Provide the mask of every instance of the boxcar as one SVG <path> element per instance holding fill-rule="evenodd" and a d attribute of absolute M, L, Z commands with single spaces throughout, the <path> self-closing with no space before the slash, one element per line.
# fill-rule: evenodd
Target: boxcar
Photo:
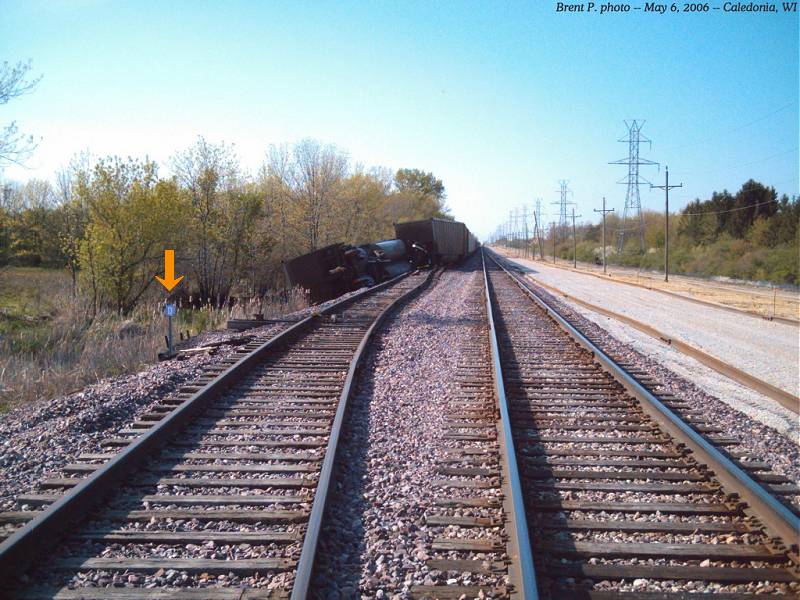
<path fill-rule="evenodd" d="M 478 249 L 478 242 L 476 237 L 472 233 L 467 230 L 467 254 L 470 254 Z"/>
<path fill-rule="evenodd" d="M 444 219 L 433 218 L 429 219 L 395 224 L 396 237 L 405 241 L 408 245 L 415 244 L 423 247 L 429 254 L 434 264 L 451 264 L 463 258 L 466 254 L 465 238 L 468 231 L 463 223 Z"/>

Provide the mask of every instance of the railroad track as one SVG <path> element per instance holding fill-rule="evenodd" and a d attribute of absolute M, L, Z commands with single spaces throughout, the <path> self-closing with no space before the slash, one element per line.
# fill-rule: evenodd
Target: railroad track
<path fill-rule="evenodd" d="M 45 510 L 0 515 L 0 522 L 27 522 L 0 545 L 0 581 L 17 587 L 0 592 L 3 598 L 122 599 L 134 598 L 225 599 L 304 598 L 307 593 L 339 436 L 354 375 L 369 340 L 385 315 L 428 283 L 433 275 L 417 273 L 392 280 L 334 304 L 288 328 L 265 343 L 254 342 L 244 347 L 238 356 L 171 398 L 105 443 L 106 452 L 84 455 L 60 477 L 43 482 L 44 493 L 30 494 L 21 501 L 46 506 Z"/>
<path fill-rule="evenodd" d="M 729 449 L 736 444 L 675 397 L 656 397 L 645 385 L 654 384 L 645 373 L 625 370 L 571 324 L 486 253 L 487 294 L 493 305 L 504 393 L 509 407 L 535 567 L 539 598 L 652 599 L 683 598 L 690 592 L 726 592 L 723 598 L 739 598 L 748 593 L 783 593 L 793 597 L 800 589 L 797 556 L 798 517 L 778 498 L 797 491 L 764 473 L 769 468 Z M 761 472 L 761 482 L 752 476 Z"/>
<path fill-rule="evenodd" d="M 747 451 L 740 447 L 740 440 L 726 435 L 718 425 L 712 422 L 686 402 L 670 393 L 665 385 L 645 370 L 630 362 L 628 356 L 620 356 L 617 349 L 610 347 L 605 337 L 585 332 L 560 314 L 543 290 L 548 291 L 546 286 L 535 284 L 516 274 L 515 264 L 496 256 L 503 268 L 525 291 L 532 298 L 546 306 L 548 311 L 558 315 L 568 327 L 575 330 L 575 334 L 584 337 L 588 345 L 606 355 L 609 361 L 623 378 L 640 387 L 673 413 L 687 426 L 721 453 L 746 471 L 749 478 L 760 484 L 764 491 L 772 496 L 796 515 L 800 516 L 800 489 L 785 476 L 779 473 L 772 472 L 769 464 L 749 457 Z"/>
<path fill-rule="evenodd" d="M 473 598 L 507 598 L 521 600 L 532 596 L 534 580 L 527 527 L 507 407 L 499 403 L 503 396 L 497 393 L 497 364 L 493 362 L 493 342 L 483 290 L 476 286 L 472 299 L 475 309 L 475 322 L 464 327 L 462 344 L 464 348 L 455 367 L 454 396 L 444 416 L 444 430 L 437 478 L 430 482 L 436 496 L 426 516 L 426 525 L 435 532 L 431 546 L 432 558 L 425 563 L 432 571 L 446 574 L 446 584 L 413 586 L 410 590 L 412 597 L 443 600 Z M 472 582 L 469 586 L 452 583 L 466 574 Z"/>

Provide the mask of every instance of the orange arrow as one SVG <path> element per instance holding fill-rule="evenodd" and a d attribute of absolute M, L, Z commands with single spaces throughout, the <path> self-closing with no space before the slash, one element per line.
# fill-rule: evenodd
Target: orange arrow
<path fill-rule="evenodd" d="M 157 275 L 155 277 L 166 289 L 169 293 L 185 276 L 181 276 L 176 279 L 174 269 L 174 250 L 164 250 L 164 278 L 162 278 Z"/>

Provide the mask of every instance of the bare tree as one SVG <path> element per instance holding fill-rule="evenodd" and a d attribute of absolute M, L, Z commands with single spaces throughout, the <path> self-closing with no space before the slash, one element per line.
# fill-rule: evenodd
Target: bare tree
<path fill-rule="evenodd" d="M 281 259 L 304 252 L 313 251 L 340 238 L 340 232 L 334 231 L 334 216 L 343 191 L 343 184 L 348 174 L 349 164 L 347 155 L 332 145 L 324 145 L 314 139 L 305 139 L 290 147 L 284 145 L 269 147 L 265 164 L 261 169 L 260 182 L 265 194 L 265 203 L 271 207 L 276 220 L 277 236 Z"/>
<path fill-rule="evenodd" d="M 177 179 L 189 192 L 193 209 L 191 216 L 192 257 L 190 261 L 194 279 L 203 298 L 219 302 L 227 297 L 242 267 L 242 248 L 253 229 L 253 214 L 257 208 L 257 203 L 249 195 L 244 193 L 244 182 L 240 172 L 238 159 L 231 145 L 210 143 L 200 136 L 196 144 L 173 157 L 172 167 Z"/>
<path fill-rule="evenodd" d="M 5 60 L 0 68 L 0 105 L 5 105 L 12 99 L 31 92 L 40 81 L 41 77 L 30 80 L 25 79 L 31 67 L 31 61 L 24 62 L 20 61 L 13 66 Z M 32 135 L 26 135 L 20 132 L 15 121 L 13 121 L 0 130 L 0 168 L 9 164 L 21 164 L 35 149 L 37 144 Z"/>
<path fill-rule="evenodd" d="M 348 157 L 332 145 L 322 146 L 318 141 L 311 139 L 304 139 L 294 147 L 294 162 L 292 172 L 292 186 L 296 200 L 302 209 L 301 217 L 308 250 L 312 252 L 331 240 L 324 239 L 323 225 L 330 219 L 334 206 L 334 201 L 348 170 Z"/>
<path fill-rule="evenodd" d="M 56 192 L 62 217 L 60 224 L 59 240 L 66 263 L 71 275 L 73 296 L 77 296 L 77 282 L 80 259 L 81 244 L 86 234 L 86 228 L 88 217 L 86 205 L 82 201 L 80 194 L 75 193 L 78 186 L 86 186 L 90 177 L 92 157 L 88 150 L 74 156 L 68 165 L 56 173 Z"/>

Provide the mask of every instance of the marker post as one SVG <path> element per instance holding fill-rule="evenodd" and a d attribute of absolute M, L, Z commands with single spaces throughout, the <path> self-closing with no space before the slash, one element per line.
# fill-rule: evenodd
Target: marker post
<path fill-rule="evenodd" d="M 168 356 L 171 357 L 173 353 L 173 331 L 172 322 L 173 318 L 176 314 L 176 305 L 173 303 L 169 303 L 165 305 L 164 313 L 167 318 L 168 322 L 167 340 L 168 350 Z"/>

